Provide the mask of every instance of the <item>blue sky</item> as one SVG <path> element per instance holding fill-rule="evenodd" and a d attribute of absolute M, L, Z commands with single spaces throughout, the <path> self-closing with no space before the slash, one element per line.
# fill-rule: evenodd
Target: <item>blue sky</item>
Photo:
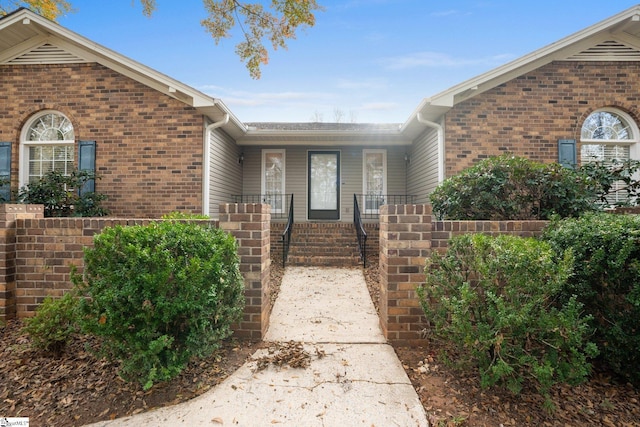
<path fill-rule="evenodd" d="M 326 9 L 316 16 L 316 25 L 298 34 L 286 50 L 272 52 L 269 64 L 263 67 L 261 80 L 253 80 L 234 52 L 237 39 L 228 39 L 217 45 L 199 22 L 206 16 L 201 0 L 157 0 L 157 10 L 150 19 L 142 15 L 140 5 L 129 0 L 71 0 L 76 11 L 58 20 L 62 25 L 92 40 L 223 101 L 241 121 L 304 122 L 308 121 L 345 122 L 403 123 L 422 100 L 463 81 L 531 52 L 635 5 L 638 0 L 540 0 L 536 1 L 502 0 L 433 1 L 429 0 L 318 0 Z"/>

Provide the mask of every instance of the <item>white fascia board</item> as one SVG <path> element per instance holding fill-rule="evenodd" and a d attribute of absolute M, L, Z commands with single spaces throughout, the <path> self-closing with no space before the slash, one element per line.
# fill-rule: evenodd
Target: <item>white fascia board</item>
<path fill-rule="evenodd" d="M 1 30 L 14 24 L 17 22 L 21 22 L 22 23 L 25 18 L 32 19 L 34 16 L 39 16 L 32 12 L 27 9 L 22 10 L 17 12 L 11 13 L 5 17 L 1 17 L 0 22 L 0 30 Z M 21 24 L 24 25 L 30 25 L 28 24 Z"/>

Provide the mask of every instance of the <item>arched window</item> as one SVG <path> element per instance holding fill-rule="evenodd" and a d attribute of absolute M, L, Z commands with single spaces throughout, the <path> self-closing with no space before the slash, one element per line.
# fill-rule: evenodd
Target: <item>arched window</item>
<path fill-rule="evenodd" d="M 56 171 L 66 175 L 71 173 L 74 167 L 74 146 L 75 138 L 73 126 L 69 119 L 61 113 L 54 111 L 45 111 L 37 114 L 28 121 L 22 133 L 21 144 L 20 186 L 36 181 L 51 171 Z"/>
<path fill-rule="evenodd" d="M 597 162 L 605 164 L 611 164 L 639 158 L 638 153 L 638 144 L 640 133 L 636 124 L 629 115 L 619 110 L 611 109 L 602 109 L 594 112 L 585 120 L 581 130 L 581 148 L 580 159 L 582 164 Z M 613 185 L 613 194 L 609 203 L 623 202 L 627 195 L 622 192 L 614 191 L 623 186 L 622 182 Z"/>

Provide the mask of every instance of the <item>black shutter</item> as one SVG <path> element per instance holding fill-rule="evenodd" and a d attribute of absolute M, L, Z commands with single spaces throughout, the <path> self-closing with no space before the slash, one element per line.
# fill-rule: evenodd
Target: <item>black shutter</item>
<path fill-rule="evenodd" d="M 11 175 L 11 160 L 12 142 L 0 142 L 0 202 L 7 202 L 11 200 L 11 187 L 10 183 Z"/>
<path fill-rule="evenodd" d="M 558 162 L 563 166 L 570 168 L 574 168 L 577 164 L 576 140 L 566 139 L 559 139 L 558 142 Z"/>
<path fill-rule="evenodd" d="M 78 164 L 78 169 L 81 171 L 89 171 L 95 173 L 96 165 L 96 141 L 80 141 L 78 155 L 79 159 Z M 86 182 L 79 191 L 80 196 L 91 192 L 95 192 L 95 180 L 91 179 Z"/>

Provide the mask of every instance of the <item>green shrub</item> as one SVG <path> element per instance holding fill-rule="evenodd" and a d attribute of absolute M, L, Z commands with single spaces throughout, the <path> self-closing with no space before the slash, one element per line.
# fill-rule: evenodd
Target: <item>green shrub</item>
<path fill-rule="evenodd" d="M 558 382 L 579 383 L 591 372 L 588 358 L 596 354 L 595 346 L 587 341 L 590 330 L 585 319 L 581 317 L 581 306 L 574 298 L 561 305 L 556 304 L 555 300 L 571 273 L 572 258 L 569 253 L 557 260 L 547 244 L 534 239 L 527 239 L 511 236 L 490 237 L 485 235 L 464 235 L 451 240 L 448 250 L 442 255 L 436 253 L 427 262 L 425 284 L 417 288 L 420 302 L 436 336 L 452 343 L 460 365 L 479 369 L 482 386 L 503 385 L 517 394 L 526 382 L 537 388 L 542 395 L 548 396 L 549 387 Z"/>
<path fill-rule="evenodd" d="M 169 213 L 162 216 L 163 219 L 171 219 L 175 220 L 184 219 L 186 220 L 191 219 L 201 219 L 199 220 L 209 219 L 210 217 L 206 215 L 190 213 L 175 211 Z"/>
<path fill-rule="evenodd" d="M 74 333 L 78 332 L 77 315 L 78 300 L 73 292 L 67 292 L 63 297 L 55 299 L 47 297 L 37 309 L 34 317 L 25 320 L 25 325 L 23 329 L 30 336 L 32 345 L 36 348 L 56 354 L 60 354 Z"/>
<path fill-rule="evenodd" d="M 94 248 L 85 250 L 85 268 L 83 278 L 75 276 L 75 281 L 89 297 L 82 304 L 82 325 L 84 330 L 104 338 L 100 353 L 112 359 L 120 361 L 120 375 L 127 380 L 138 380 L 147 390 L 156 382 L 171 379 L 179 373 L 192 357 L 205 357 L 219 347 L 221 341 L 232 333 L 230 325 L 239 319 L 243 311 L 243 280 L 240 273 L 235 239 L 221 230 L 178 221 L 166 221 L 142 226 L 108 228 L 94 238 Z"/>
<path fill-rule="evenodd" d="M 430 196 L 434 214 L 440 218 L 464 220 L 484 220 L 547 219 L 554 215 L 565 217 L 577 216 L 583 212 L 597 209 L 597 186 L 586 176 L 556 163 L 550 164 L 540 164 L 524 158 L 510 155 L 504 155 L 487 159 L 442 182 Z"/>
<path fill-rule="evenodd" d="M 592 316 L 592 323 L 596 331 L 594 338 L 599 347 L 603 359 L 613 370 L 636 384 L 640 384 L 640 371 L 628 368 L 640 365 L 640 215 L 615 215 L 602 213 L 586 215 L 579 219 L 569 219 L 552 222 L 545 232 L 543 237 L 558 254 L 568 248 L 573 251 L 575 259 L 574 273 L 569 279 L 564 295 L 565 301 L 573 295 L 584 305 L 584 310 Z"/>
<path fill-rule="evenodd" d="M 27 184 L 18 192 L 17 201 L 21 203 L 40 204 L 44 205 L 44 217 L 97 216 L 106 216 L 109 212 L 100 205 L 107 197 L 102 194 L 90 192 L 79 195 L 77 189 L 81 188 L 87 182 L 98 178 L 93 172 L 74 170 L 69 176 L 56 171 L 51 171 L 35 182 Z"/>
<path fill-rule="evenodd" d="M 598 203 L 604 208 L 608 208 L 620 206 L 634 206 L 640 203 L 640 181 L 637 174 L 640 170 L 640 161 L 636 160 L 627 160 L 625 161 L 615 160 L 607 162 L 595 162 L 584 164 L 579 169 L 580 173 L 596 185 L 597 190 L 599 197 Z"/>

